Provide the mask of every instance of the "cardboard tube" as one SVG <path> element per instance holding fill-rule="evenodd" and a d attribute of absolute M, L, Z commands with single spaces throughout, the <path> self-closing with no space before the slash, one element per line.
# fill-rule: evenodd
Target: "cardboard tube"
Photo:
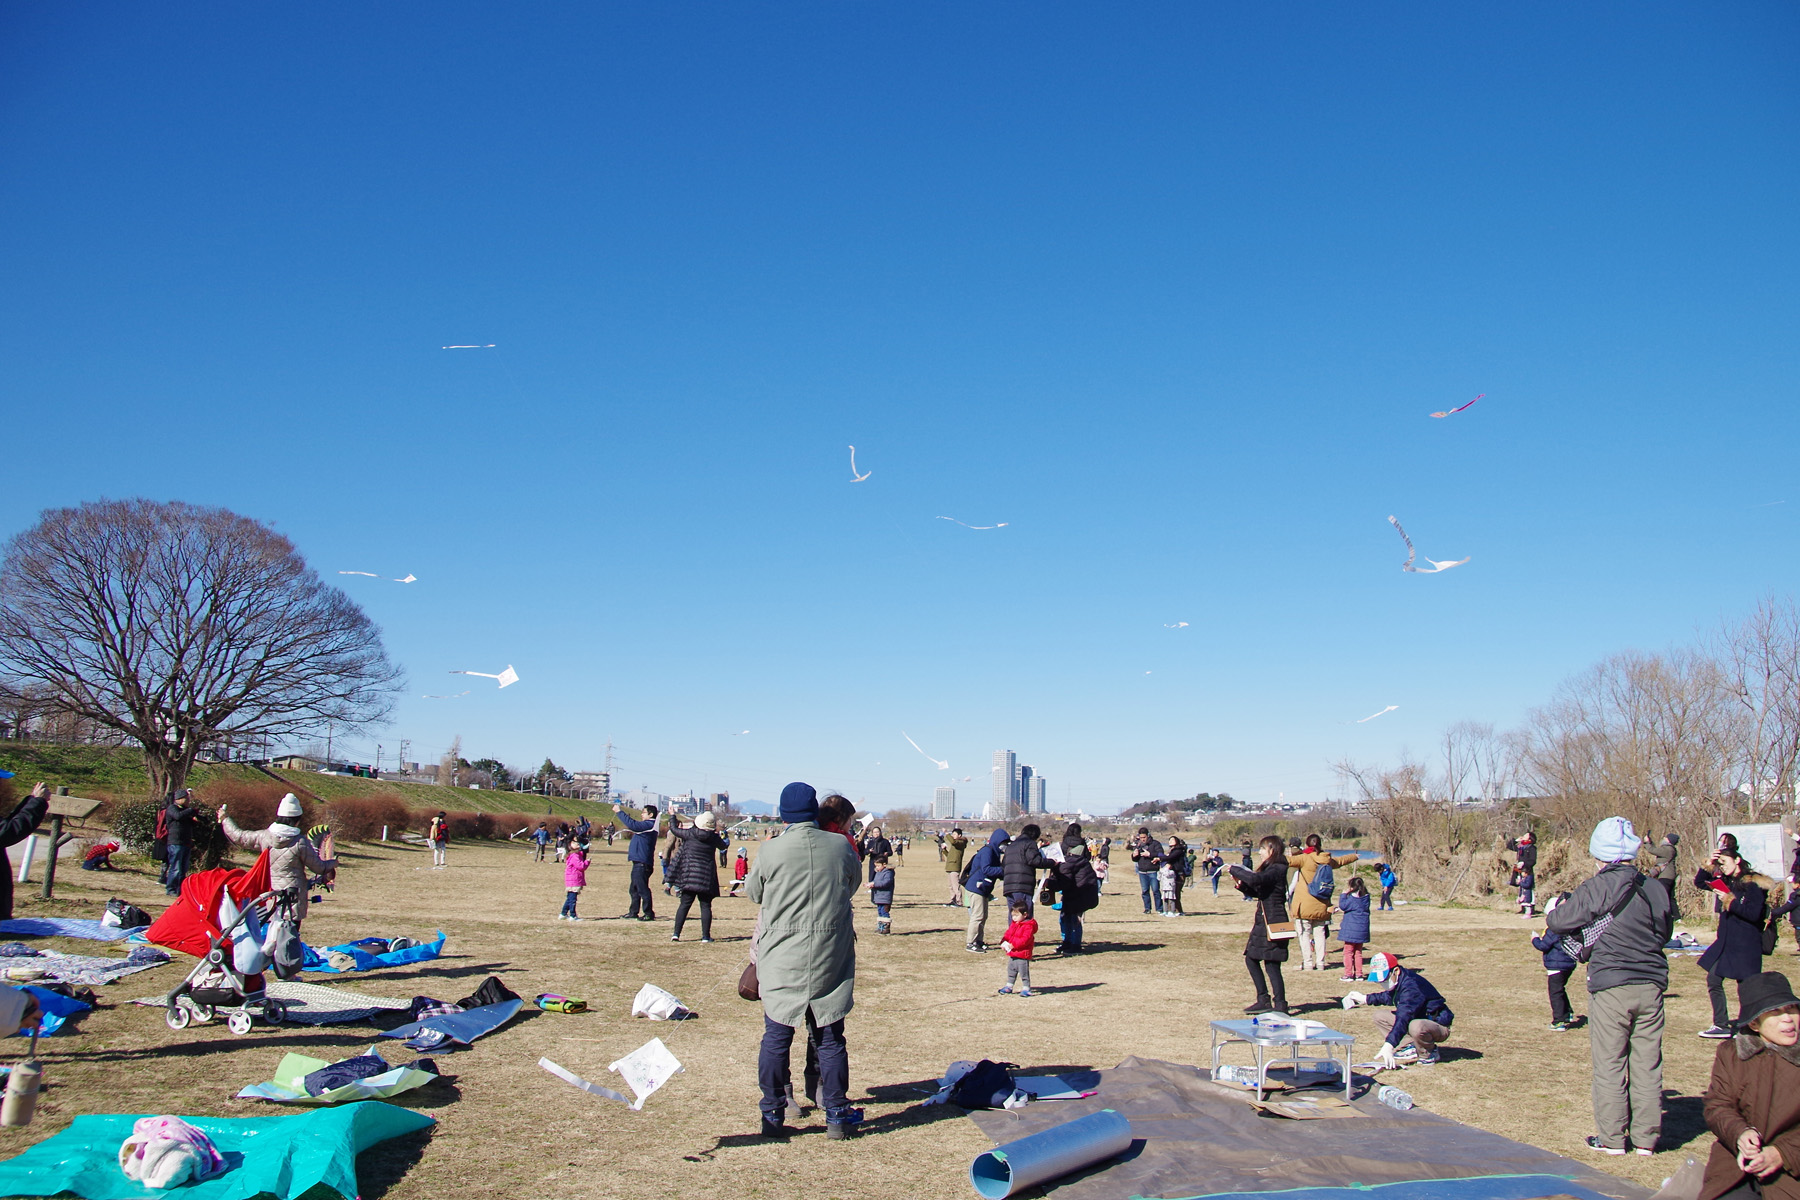
<path fill-rule="evenodd" d="M 37 843 L 37 835 L 33 834 L 27 837 L 16 880 L 19 883 L 27 882 L 29 873 L 33 860 Z"/>
<path fill-rule="evenodd" d="M 15 1065 L 9 1073 L 3 1097 L 0 1101 L 0 1126 L 16 1127 L 29 1125 L 34 1114 L 42 1076 L 41 1066 L 33 1060 Z"/>
<path fill-rule="evenodd" d="M 983 1200 L 999 1200 L 1035 1185 L 1093 1165 L 1127 1150 L 1134 1138 L 1128 1120 L 1114 1110 L 1105 1109 L 1000 1146 L 977 1157 L 970 1168 L 970 1181 Z"/>

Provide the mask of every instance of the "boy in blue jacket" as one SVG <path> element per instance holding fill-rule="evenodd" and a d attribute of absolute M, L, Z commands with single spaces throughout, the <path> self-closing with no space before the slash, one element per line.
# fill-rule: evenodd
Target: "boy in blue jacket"
<path fill-rule="evenodd" d="M 1438 1044 L 1448 1038 L 1455 1017 L 1440 992 L 1417 971 L 1405 968 L 1394 961 L 1389 990 L 1371 995 L 1351 991 L 1342 1001 L 1344 1008 L 1362 1006 L 1392 1006 L 1394 1013 L 1376 1012 L 1371 1014 L 1385 1040 L 1375 1059 L 1386 1069 L 1408 1064 L 1427 1065 L 1439 1062 Z"/>
<path fill-rule="evenodd" d="M 985 953 L 987 949 L 984 936 L 989 905 L 995 885 L 1003 876 L 1002 852 L 1011 838 L 1005 828 L 997 828 L 991 832 L 988 840 L 975 854 L 965 869 L 964 888 L 970 911 L 966 948 L 969 952 Z"/>
<path fill-rule="evenodd" d="M 877 934 L 888 934 L 891 930 L 891 910 L 896 888 L 896 871 L 891 867 L 889 856 L 881 855 L 873 860 L 870 880 L 867 886 L 870 893 L 870 899 L 877 912 Z"/>
<path fill-rule="evenodd" d="M 1532 946 L 1541 952 L 1545 970 L 1552 1018 L 1549 1028 L 1560 1033 L 1574 1027 L 1575 1021 L 1565 987 L 1579 963 L 1561 945 L 1562 936 L 1547 931 L 1531 939 Z M 1561 903 L 1568 898 L 1569 893 L 1564 892 L 1551 899 L 1545 910 L 1546 918 Z"/>

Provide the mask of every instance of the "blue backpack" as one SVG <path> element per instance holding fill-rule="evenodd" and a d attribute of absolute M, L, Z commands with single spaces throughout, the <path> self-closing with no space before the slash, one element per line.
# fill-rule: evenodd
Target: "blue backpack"
<path fill-rule="evenodd" d="M 1308 888 L 1309 894 L 1321 901 L 1329 903 L 1335 887 L 1334 869 L 1327 861 L 1319 866 Z"/>

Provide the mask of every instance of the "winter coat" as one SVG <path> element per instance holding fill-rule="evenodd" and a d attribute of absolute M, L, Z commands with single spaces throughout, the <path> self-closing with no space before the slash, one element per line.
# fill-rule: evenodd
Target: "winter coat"
<path fill-rule="evenodd" d="M 1762 972 L 1762 932 L 1768 909 L 1766 888 L 1772 882 L 1760 875 L 1746 874 L 1732 880 L 1724 880 L 1731 888 L 1732 898 L 1721 911 L 1715 940 L 1699 958 L 1698 965 L 1710 973 L 1727 979 L 1742 980 Z M 1702 868 L 1695 875 L 1695 885 L 1718 896 L 1711 884 L 1718 877 Z"/>
<path fill-rule="evenodd" d="M 633 834 L 628 844 L 627 857 L 629 862 L 649 865 L 655 862 L 655 848 L 658 835 L 656 820 L 635 820 L 621 813 L 615 818 L 622 826 Z"/>
<path fill-rule="evenodd" d="M 1516 864 L 1527 872 L 1535 874 L 1535 866 L 1538 855 L 1538 849 L 1535 842 L 1522 843 L 1515 839 L 1506 843 L 1507 849 L 1514 852 L 1516 856 Z"/>
<path fill-rule="evenodd" d="M 1179 837 L 1169 839 L 1165 852 L 1166 864 L 1172 867 L 1177 877 L 1185 879 L 1193 873 L 1188 863 L 1189 848 Z"/>
<path fill-rule="evenodd" d="M 955 874 L 960 874 L 968 843 L 967 837 L 963 835 L 954 835 L 945 841 L 945 872 Z"/>
<path fill-rule="evenodd" d="M 969 866 L 965 887 L 969 890 L 984 896 L 992 896 L 995 882 L 999 880 L 1003 872 L 1001 852 L 1011 839 L 1005 829 L 995 829 L 990 835 L 988 840 L 976 853 Z"/>
<path fill-rule="evenodd" d="M 1320 868 L 1329 862 L 1335 868 L 1352 865 L 1359 860 L 1355 854 L 1333 856 L 1323 851 L 1306 851 L 1290 860 L 1290 865 L 1299 872 L 1299 884 L 1294 893 L 1295 917 L 1316 922 L 1329 922 L 1332 910 L 1328 903 L 1310 894 L 1309 888 Z"/>
<path fill-rule="evenodd" d="M 678 844 L 677 856 L 671 871 L 672 884 L 678 892 L 691 893 L 700 898 L 711 899 L 720 895 L 715 854 L 726 846 L 717 831 L 688 827 L 671 831 Z"/>
<path fill-rule="evenodd" d="M 1035 839 L 1019 838 L 1009 842 L 1002 851 L 1003 891 L 1005 896 L 1022 895 L 1031 896 L 1037 890 L 1037 872 L 1052 866 L 1052 860 L 1045 857 Z"/>
<path fill-rule="evenodd" d="M 1678 878 L 1678 871 L 1676 861 L 1678 847 L 1665 843 L 1658 843 L 1651 852 L 1656 864 L 1652 874 L 1653 878 L 1673 884 Z"/>
<path fill-rule="evenodd" d="M 199 809 L 192 803 L 184 807 L 171 800 L 166 807 L 166 839 L 168 847 L 192 846 L 199 818 Z"/>
<path fill-rule="evenodd" d="M 1383 863 L 1380 868 L 1378 875 L 1380 886 L 1384 889 L 1388 889 L 1397 885 L 1398 879 L 1390 864 Z"/>
<path fill-rule="evenodd" d="M 1038 924 L 1034 919 L 1028 918 L 1025 921 L 1011 921 L 1002 937 L 1002 944 L 1010 958 L 1029 960 L 1033 957 Z"/>
<path fill-rule="evenodd" d="M 14 873 L 5 849 L 21 841 L 33 831 L 46 815 L 49 798 L 27 795 L 0 824 L 0 919 L 12 919 L 13 909 Z"/>
<path fill-rule="evenodd" d="M 1673 914 L 1668 891 L 1660 886 L 1643 886 L 1619 914 L 1592 949 L 1587 972 L 1590 994 L 1626 984 L 1649 983 L 1666 990 L 1668 969 L 1664 948 L 1673 927 Z M 1643 876 L 1628 862 L 1609 864 L 1576 888 L 1570 897 L 1546 917 L 1546 929 L 1555 934 L 1573 934 L 1610 911 Z"/>
<path fill-rule="evenodd" d="M 1051 863 L 1049 883 L 1061 895 L 1062 911 L 1067 916 L 1077 916 L 1097 906 L 1099 895 L 1099 883 L 1090 853 L 1084 841 L 1078 837 L 1064 839 L 1062 843 L 1063 861 Z"/>
<path fill-rule="evenodd" d="M 1129 844 L 1129 852 L 1137 872 L 1154 874 L 1160 867 L 1164 852 L 1163 846 L 1153 838 L 1148 838 L 1141 844 L 1134 840 Z"/>
<path fill-rule="evenodd" d="M 1748 1128 L 1757 1130 L 1763 1143 L 1780 1151 L 1784 1169 L 1761 1183 L 1764 1200 L 1800 1200 L 1800 1114 L 1800 1048 L 1771 1046 L 1753 1033 L 1739 1033 L 1716 1050 L 1710 1082 L 1704 1096 L 1704 1112 L 1707 1124 L 1718 1140 L 1710 1150 L 1698 1200 L 1715 1200 L 1748 1179 L 1737 1167 L 1737 1141 Z"/>
<path fill-rule="evenodd" d="M 896 875 L 892 867 L 884 867 L 874 871 L 870 880 L 870 903 L 880 905 L 892 905 L 894 901 Z"/>
<path fill-rule="evenodd" d="M 1543 964 L 1547 972 L 1573 971 L 1579 964 L 1576 959 L 1561 946 L 1561 936 L 1551 933 L 1533 937 L 1531 941 L 1532 946 L 1542 953 Z"/>
<path fill-rule="evenodd" d="M 872 879 L 875 872 L 874 860 L 879 857 L 891 857 L 893 853 L 893 842 L 883 834 L 874 837 L 862 840 L 858 845 L 859 854 L 868 864 L 869 879 Z"/>
<path fill-rule="evenodd" d="M 296 919 L 304 919 L 308 909 L 307 869 L 322 874 L 337 867 L 337 859 L 322 859 L 312 844 L 298 828 L 280 823 L 273 824 L 266 829 L 245 831 L 227 816 L 222 823 L 224 834 L 232 844 L 245 849 L 270 851 L 271 889 L 277 891 L 294 889 L 298 897 L 295 913 Z"/>
<path fill-rule="evenodd" d="M 433 843 L 448 843 L 448 822 L 446 818 L 433 817 L 428 827 L 427 838 Z"/>
<path fill-rule="evenodd" d="M 818 1025 L 829 1025 L 844 1018 L 852 1010 L 855 969 L 855 930 L 851 902 L 861 871 L 853 851 L 842 835 L 822 830 L 812 821 L 795 823 L 760 848 L 746 884 L 746 895 L 760 906 L 757 961 L 760 996 L 767 1019 L 792 1027 L 802 1026 L 809 1011 Z"/>
<path fill-rule="evenodd" d="M 1268 937 L 1268 926 L 1287 922 L 1289 918 L 1285 903 L 1287 865 L 1284 859 L 1272 859 L 1259 869 L 1251 870 L 1238 866 L 1230 867 L 1233 878 L 1239 883 L 1244 894 L 1257 901 L 1252 928 L 1244 953 L 1246 958 L 1270 962 L 1284 962 L 1288 960 L 1290 939 L 1273 940 Z"/>
<path fill-rule="evenodd" d="M 588 859 L 578 852 L 573 852 L 565 860 L 565 890 L 574 891 L 585 888 L 585 878 L 589 865 Z"/>
<path fill-rule="evenodd" d="M 1338 898 L 1338 908 L 1344 914 L 1338 932 L 1339 941 L 1348 944 L 1364 945 L 1370 941 L 1371 923 L 1371 899 L 1367 894 L 1359 895 L 1347 891 Z"/>
<path fill-rule="evenodd" d="M 1426 1019 L 1447 1027 L 1453 1025 L 1454 1015 L 1441 994 L 1429 981 L 1414 970 L 1402 970 L 1394 986 L 1383 992 L 1368 996 L 1368 1005 L 1392 1005 L 1395 1009 L 1395 1019 L 1387 1039 L 1388 1045 L 1396 1047 L 1409 1036 L 1408 1029 L 1413 1020 Z"/>

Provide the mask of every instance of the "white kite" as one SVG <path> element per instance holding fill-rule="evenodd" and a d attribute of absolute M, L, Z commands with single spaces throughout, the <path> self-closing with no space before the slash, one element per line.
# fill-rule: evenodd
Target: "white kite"
<path fill-rule="evenodd" d="M 851 462 L 851 468 L 853 477 L 852 482 L 862 482 L 868 479 L 872 475 L 872 471 L 858 475 L 855 459 L 855 447 L 851 444 L 849 447 Z"/>
<path fill-rule="evenodd" d="M 740 736 L 750 734 L 748 733 L 752 732 L 746 729 L 739 732 L 731 736 Z"/>
<path fill-rule="evenodd" d="M 945 760 L 937 760 L 924 751 L 913 739 L 903 731 L 903 736 L 918 752 L 936 765 L 938 769 L 943 770 L 949 769 L 949 763 Z"/>
<path fill-rule="evenodd" d="M 464 692 L 448 695 L 423 694 L 420 698 L 429 699 L 444 699 L 459 698 L 472 693 L 466 690 Z"/>
<path fill-rule="evenodd" d="M 1174 624 L 1164 624 L 1164 628 L 1176 629 L 1180 628 L 1189 627 L 1189 623 L 1185 621 L 1181 621 Z"/>
<path fill-rule="evenodd" d="M 496 348 L 496 344 L 460 344 L 458 345 L 445 345 L 440 349 L 449 350 Z"/>
<path fill-rule="evenodd" d="M 341 571 L 336 572 L 341 575 L 349 575 L 373 578 L 385 578 L 375 573 L 359 571 Z M 406 584 L 416 582 L 416 576 L 410 574 L 404 578 L 395 578 L 390 581 Z"/>
<path fill-rule="evenodd" d="M 1373 720 L 1389 712 L 1396 711 L 1399 706 L 1393 705 L 1389 705 L 1380 711 L 1367 717 L 1358 720 L 1352 723 L 1365 723 Z"/>
<path fill-rule="evenodd" d="M 1438 561 L 1427 558 L 1424 560 L 1432 565 L 1428 568 L 1419 568 L 1412 565 L 1417 553 L 1411 540 L 1395 516 L 1390 515 L 1388 519 L 1400 534 L 1408 549 L 1408 558 L 1402 566 L 1403 571 L 1415 573 L 1437 573 L 1467 563 L 1471 557 L 1453 561 Z"/>
<path fill-rule="evenodd" d="M 995 525 L 985 526 L 973 526 L 954 518 L 946 516 L 938 516 L 937 519 L 951 521 L 964 527 L 973 530 L 991 530 L 1005 527 L 1010 523 L 1006 522 L 1001 522 Z"/>
<path fill-rule="evenodd" d="M 619 1073 L 634 1093 L 636 1100 L 628 1101 L 620 1093 L 586 1081 L 545 1058 L 540 1059 L 539 1065 L 556 1076 L 591 1094 L 625 1103 L 635 1111 L 641 1111 L 645 1101 L 684 1068 L 659 1038 L 654 1038 L 637 1050 L 610 1064 L 608 1069 Z"/>
<path fill-rule="evenodd" d="M 462 674 L 471 676 L 493 678 L 497 680 L 501 689 L 519 681 L 519 676 L 510 664 L 503 672 L 497 674 L 481 672 L 453 670 L 448 673 Z"/>

